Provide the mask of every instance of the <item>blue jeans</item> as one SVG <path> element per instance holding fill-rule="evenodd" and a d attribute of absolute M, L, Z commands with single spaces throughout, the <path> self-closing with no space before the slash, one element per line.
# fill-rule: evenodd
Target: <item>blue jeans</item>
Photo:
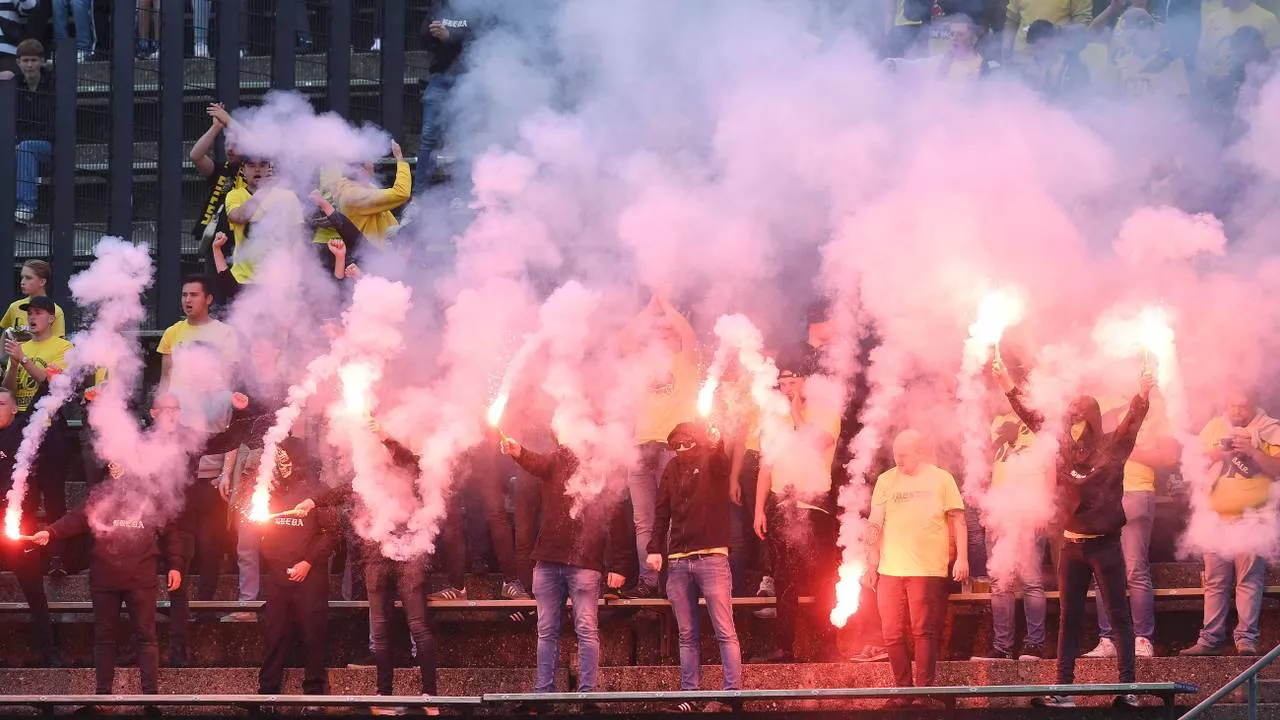
<path fill-rule="evenodd" d="M 16 198 L 18 208 L 36 210 L 38 202 L 38 188 L 41 165 L 46 165 L 51 161 L 52 145 L 48 140 L 23 140 L 16 146 L 17 162 L 16 182 L 17 186 Z"/>
<path fill-rule="evenodd" d="M 672 455 L 664 443 L 646 442 L 639 446 L 639 458 L 636 466 L 628 473 L 627 486 L 631 501 L 635 531 L 637 553 L 642 562 L 637 584 L 657 587 L 660 575 L 644 566 L 643 560 L 647 555 L 647 548 L 653 532 L 655 516 L 658 485 L 663 472 Z"/>
<path fill-rule="evenodd" d="M 1150 545 L 1155 509 L 1155 493 L 1146 491 L 1126 491 L 1123 496 L 1123 507 L 1126 517 L 1126 523 L 1121 532 L 1121 545 L 1126 565 L 1128 594 L 1134 626 L 1135 637 L 1150 639 L 1154 636 L 1155 625 L 1154 608 L 1154 592 L 1150 569 Z M 1097 598 L 1097 612 L 1100 638 L 1112 639 L 1111 624 L 1100 594 Z"/>
<path fill-rule="evenodd" d="M 1238 620 L 1233 639 L 1237 647 L 1244 644 L 1257 646 L 1260 640 L 1259 621 L 1264 592 L 1266 564 L 1263 558 L 1255 555 L 1239 555 L 1234 558 L 1205 554 L 1205 569 L 1204 624 L 1199 637 L 1200 644 L 1216 648 L 1225 641 L 1230 598 L 1233 588 Z"/>
<path fill-rule="evenodd" d="M 537 647 L 537 676 L 535 692 L 553 692 L 559 656 L 560 632 L 566 598 L 571 599 L 575 633 L 578 645 L 579 685 L 577 692 L 589 692 L 595 690 L 599 658 L 598 603 L 602 581 L 602 572 L 564 564 L 539 561 L 534 567 L 533 590 L 537 607 L 538 640 Z"/>
<path fill-rule="evenodd" d="M 1014 648 L 1016 616 L 1016 588 L 1021 587 L 1027 626 L 1024 647 L 1037 647 L 1043 649 L 1045 641 L 1046 604 L 1042 568 L 1046 542 L 1042 536 L 1023 549 L 1018 566 L 1018 577 L 1000 580 L 993 578 L 991 588 L 991 601 L 994 631 L 993 649 L 1000 652 L 1012 653 Z M 995 544 L 995 532 L 989 531 L 986 536 L 986 548 L 989 557 Z"/>
<path fill-rule="evenodd" d="M 68 38 L 68 24 L 69 14 L 73 16 L 76 29 L 75 37 L 78 50 L 92 52 L 95 46 L 95 28 L 93 18 L 92 0 L 53 0 L 52 5 L 53 30 L 55 39 L 60 40 Z"/>
<path fill-rule="evenodd" d="M 450 71 L 431 75 L 422 94 L 423 109 L 421 134 L 413 185 L 416 192 L 422 192 L 428 187 L 437 167 L 436 152 L 440 144 L 442 110 L 449 94 L 456 81 L 456 75 Z"/>
<path fill-rule="evenodd" d="M 742 668 L 741 651 L 733 620 L 732 602 L 732 578 L 728 558 L 723 555 L 698 555 L 669 561 L 666 591 L 679 627 L 680 690 L 699 690 L 701 675 L 701 665 L 699 649 L 699 617 L 698 602 L 699 590 L 706 601 L 706 607 L 719 644 L 724 674 L 723 690 L 741 690 Z"/>
<path fill-rule="evenodd" d="M 261 569 L 260 557 L 261 527 L 256 523 L 240 517 L 237 528 L 237 543 L 236 547 L 239 582 L 238 600 L 243 602 L 255 600 L 259 598 Z"/>

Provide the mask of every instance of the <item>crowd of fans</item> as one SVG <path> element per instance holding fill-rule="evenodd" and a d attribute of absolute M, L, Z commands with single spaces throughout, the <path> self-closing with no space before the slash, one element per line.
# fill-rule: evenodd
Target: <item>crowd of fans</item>
<path fill-rule="evenodd" d="M 714 432 L 697 418 L 700 345 L 686 317 L 659 293 L 636 319 L 627 340 L 633 352 L 658 352 L 665 366 L 645 387 L 635 422 L 636 464 L 626 478 L 627 503 L 592 516 L 573 515 L 567 485 L 580 459 L 563 446 L 539 453 L 508 437 L 470 449 L 463 462 L 436 558 L 391 560 L 353 534 L 341 509 L 361 501 L 328 458 L 316 431 L 298 427 L 273 458 L 262 458 L 263 435 L 284 398 L 245 397 L 234 384 L 210 394 L 199 367 L 183 363 L 183 348 L 213 349 L 226 365 L 265 375 L 281 372 L 279 351 L 268 338 L 246 342 L 214 315 L 255 282 L 254 225 L 264 220 L 308 234 L 324 273 L 341 283 L 360 277 L 362 258 L 397 251 L 398 211 L 432 180 L 440 137 L 437 111 L 456 79 L 470 21 L 435 15 L 422 28 L 432 55 L 416 178 L 394 142 L 395 179 L 388 188 L 375 183 L 371 166 L 327 168 L 306 199 L 278 183 L 270 159 L 240 155 L 232 145 L 215 160 L 215 140 L 236 122 L 222 105 L 209 106 L 210 126 L 190 154 L 209 191 L 194 230 L 209 272 L 185 278 L 180 299 L 184 318 L 166 330 L 158 346 L 163 371 L 149 411 L 157 428 L 206 438 L 191 459 L 183 514 L 172 521 L 125 520 L 110 534 L 89 526 L 84 508 L 67 511 L 65 486 L 72 435 L 59 415 L 40 449 L 21 542 L 0 542 L 32 610 L 33 645 L 47 666 L 59 663 L 41 575 L 74 572 L 65 549 L 75 535 L 95 534 L 88 571 L 95 610 L 97 691 L 113 691 L 116 617 L 123 602 L 134 624 L 143 692 L 157 692 L 156 579 L 162 569 L 173 605 L 214 598 L 225 559 L 235 558 L 239 601 L 265 599 L 266 657 L 259 682 L 262 693 L 277 693 L 295 629 L 306 649 L 305 693 L 323 694 L 328 571 L 345 573 L 344 593 L 370 599 L 370 649 L 381 694 L 392 692 L 387 617 L 394 595 L 403 601 L 426 694 L 435 694 L 435 649 L 424 600 L 468 599 L 467 571 L 491 549 L 501 578 L 495 595 L 514 600 L 532 598 L 538 631 L 537 691 L 553 687 L 564 602 L 571 598 L 581 691 L 595 690 L 599 645 L 595 600 L 603 593 L 669 600 L 679 625 L 681 689 L 698 688 L 698 597 L 704 598 L 720 649 L 726 689 L 740 689 L 742 661 L 731 599 L 743 595 L 777 596 L 776 606 L 756 613 L 773 624 L 761 662 L 793 662 L 799 646 L 820 648 L 813 660 L 836 660 L 831 610 L 837 573 L 835 492 L 846 481 L 842 451 L 858 425 L 858 405 L 832 412 L 807 400 L 805 385 L 822 372 L 834 329 L 825 303 L 810 308 L 805 342 L 774 353 L 795 431 L 825 462 L 816 483 L 810 466 L 764 457 L 745 382 L 724 394 L 737 398 L 732 421 Z M 1242 88 L 1267 71 L 1270 50 L 1280 39 L 1280 19 L 1251 0 L 1204 1 L 1197 52 L 1178 54 L 1156 2 L 1115 0 L 1097 12 L 1083 0 L 986 2 L 890 0 L 884 37 L 886 61 L 895 70 L 960 83 L 1009 74 L 1052 99 L 1159 96 L 1195 108 L 1233 105 Z M 1178 449 L 1161 412 L 1148 412 L 1149 377 L 1132 400 L 1092 399 L 1073 407 L 1058 472 L 1067 496 L 1060 524 L 1028 543 L 1022 574 L 993 584 L 994 646 L 979 660 L 1031 661 L 1056 655 L 1046 647 L 1043 560 L 1052 544 L 1063 597 L 1058 680 L 1072 683 L 1090 580 L 1098 581 L 1100 643 L 1085 656 L 1116 657 L 1122 682 L 1134 680 L 1134 658 L 1155 655 L 1150 552 L 1156 475 L 1176 465 Z M 869 508 L 872 559 L 855 624 L 858 662 L 889 661 L 898 685 L 931 685 L 941 648 L 943 612 L 951 584 L 984 575 L 961 493 L 923 436 L 908 429 L 893 442 L 892 464 L 876 481 Z M 54 275 L 47 262 L 32 260 L 22 270 L 22 294 L 4 314 L 5 346 L 8 362 L 0 395 L 0 472 L 8 486 L 21 429 L 70 347 L 63 312 L 46 294 Z M 1273 423 L 1244 392 L 1234 392 L 1201 437 L 1218 466 L 1213 508 L 1227 519 L 1263 505 L 1280 464 Z M 50 154 L 51 84 L 43 46 L 34 38 L 10 43 L 35 0 L 0 2 L 0 53 L 11 47 L 19 89 L 18 222 L 33 220 L 39 170 Z M 1204 630 L 1187 655 L 1223 653 L 1231 596 L 1240 614 L 1233 640 L 1238 654 L 1257 654 L 1263 558 L 1208 556 Z M 1009 482 L 1007 460 L 1027 450 L 1044 421 L 1018 390 L 1027 369 L 993 367 L 1012 409 L 991 427 L 992 486 Z M 259 463 L 274 463 L 273 519 L 263 524 L 246 518 Z M 169 663 L 187 665 L 190 612 L 175 609 Z M 55 2 L 55 33 L 65 33 L 69 9 L 79 37 L 89 0 Z M 94 468 L 91 446 L 84 446 L 92 484 L 128 476 L 126 467 Z M 384 439 L 396 462 L 416 469 L 414 450 Z M 445 572 L 447 585 L 427 594 L 427 564 Z M 1016 641 L 1016 594 L 1025 605 L 1026 635 Z M 254 622 L 259 614 L 240 611 L 221 616 L 223 622 Z M 207 53 L 207 36 L 197 35 L 195 54 Z M 1053 697 L 1042 703 L 1067 707 L 1069 698 Z"/>

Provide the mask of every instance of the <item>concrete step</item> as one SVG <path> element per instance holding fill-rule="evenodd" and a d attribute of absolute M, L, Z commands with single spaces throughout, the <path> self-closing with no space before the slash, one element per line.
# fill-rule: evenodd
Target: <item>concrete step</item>
<path fill-rule="evenodd" d="M 891 687 L 892 679 L 887 664 L 815 664 L 747 665 L 744 670 L 744 688 L 780 688 Z M 971 686 L 1053 683 L 1055 670 L 1052 663 L 988 664 L 952 662 L 938 664 L 938 685 Z M 160 692 L 170 694 L 229 694 L 254 693 L 257 689 L 257 667 L 161 669 Z M 488 666 L 472 668 L 442 668 L 439 674 L 440 695 L 458 695 L 527 691 L 533 686 L 534 668 Z M 47 670 L 0 670 L 0 694 L 67 694 L 92 693 L 94 686 L 92 670 L 87 668 Z M 1158 660 L 1140 663 L 1139 681 L 1188 681 L 1187 676 L 1201 678 L 1200 692 L 1178 702 L 1186 707 L 1211 693 L 1241 670 L 1226 659 L 1214 662 Z M 650 691 L 679 689 L 679 668 L 671 665 L 610 666 L 607 662 L 599 674 L 600 691 Z M 331 669 L 329 673 L 330 695 L 374 694 L 375 682 L 373 669 Z M 883 701 L 838 701 L 819 705 L 811 701 L 783 704 L 766 702 L 749 704 L 748 710 L 773 712 L 808 709 L 879 710 Z M 1114 667 L 1106 662 L 1085 660 L 1078 665 L 1077 680 L 1082 683 L 1114 682 Z M 961 700 L 961 708 L 1026 708 L 1027 699 L 974 699 Z M 417 671 L 406 667 L 396 670 L 394 692 L 406 694 L 416 693 Z M 118 669 L 115 688 L 119 692 L 136 692 L 137 674 L 132 667 Z M 718 665 L 705 665 L 701 686 L 708 689 L 719 687 L 722 675 Z M 284 693 L 300 693 L 300 670 L 288 671 Z M 1108 706 L 1112 698 L 1081 698 L 1077 700 L 1084 708 Z M 567 670 L 561 670 L 557 685 L 562 691 L 571 689 Z M 567 668 L 569 657 L 562 656 L 560 668 Z"/>

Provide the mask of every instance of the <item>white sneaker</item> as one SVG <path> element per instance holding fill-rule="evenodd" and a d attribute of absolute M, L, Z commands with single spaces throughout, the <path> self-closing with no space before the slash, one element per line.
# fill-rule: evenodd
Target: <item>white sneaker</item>
<path fill-rule="evenodd" d="M 370 48 L 370 51 L 375 52 L 379 52 L 381 49 L 381 38 L 375 38 Z"/>
<path fill-rule="evenodd" d="M 776 594 L 775 583 L 773 577 L 767 575 L 762 577 L 756 595 L 762 597 L 774 597 Z"/>
<path fill-rule="evenodd" d="M 1135 653 L 1137 657 L 1150 658 L 1155 657 L 1154 647 L 1150 639 L 1138 636 L 1135 640 Z"/>
<path fill-rule="evenodd" d="M 211 56 L 207 43 L 197 43 L 194 47 L 194 56 L 197 58 L 210 58 Z"/>
<path fill-rule="evenodd" d="M 1092 650 L 1082 656 L 1089 658 L 1113 658 L 1117 657 L 1117 652 L 1114 644 L 1112 640 L 1107 638 L 1100 638 L 1098 645 Z"/>
<path fill-rule="evenodd" d="M 18 206 L 15 212 L 15 220 L 18 224 L 25 225 L 29 224 L 34 220 L 35 214 L 35 210 L 32 208 Z"/>
<path fill-rule="evenodd" d="M 92 56 L 92 52 L 85 50 L 77 50 L 77 62 L 87 62 L 91 60 Z"/>

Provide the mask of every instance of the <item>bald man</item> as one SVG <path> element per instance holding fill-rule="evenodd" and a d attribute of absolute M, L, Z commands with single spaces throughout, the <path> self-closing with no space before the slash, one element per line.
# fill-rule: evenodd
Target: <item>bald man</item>
<path fill-rule="evenodd" d="M 872 563 L 879 573 L 877 593 L 886 647 L 897 687 L 933 686 L 940 645 L 940 630 L 945 609 L 948 576 L 960 582 L 968 579 L 968 552 L 964 504 L 953 475 L 926 460 L 924 439 L 915 429 L 901 432 L 892 444 L 896 466 L 879 476 L 872 497 L 870 546 Z M 931 703 L 895 697 L 886 704 L 891 709 Z M 951 543 L 956 546 L 956 560 L 949 573 Z"/>

